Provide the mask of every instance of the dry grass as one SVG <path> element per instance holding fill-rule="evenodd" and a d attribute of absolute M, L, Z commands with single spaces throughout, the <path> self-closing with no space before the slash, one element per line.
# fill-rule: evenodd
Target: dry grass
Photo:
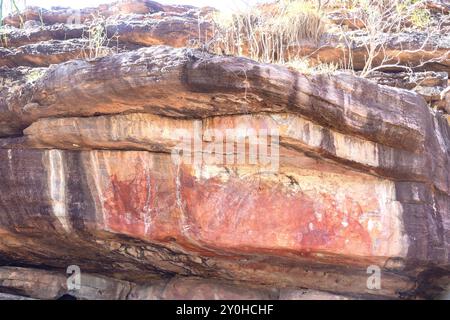
<path fill-rule="evenodd" d="M 83 39 L 85 39 L 87 44 L 83 51 L 83 59 L 94 59 L 112 54 L 117 52 L 118 44 L 118 39 L 117 35 L 110 37 L 108 35 L 106 25 L 106 20 L 103 16 L 96 14 L 98 15 L 93 15 L 89 22 L 87 29 L 83 34 Z M 116 41 L 116 46 L 111 46 L 111 41 Z"/>
<path fill-rule="evenodd" d="M 341 68 L 336 64 L 321 63 L 312 65 L 307 58 L 300 58 L 302 59 L 293 60 L 286 63 L 284 65 L 295 70 L 300 72 L 304 74 L 331 74 L 335 72 Z"/>
<path fill-rule="evenodd" d="M 433 21 L 432 16 L 426 5 L 427 0 L 353 0 L 353 7 L 349 9 L 359 21 L 360 29 L 366 37 L 364 45 L 365 52 L 365 64 L 359 76 L 367 77 L 370 73 L 387 68 L 400 68 L 409 69 L 409 67 L 401 64 L 399 59 L 400 51 L 388 53 L 387 49 L 390 37 L 393 34 L 412 31 L 419 32 L 423 35 L 425 40 L 421 43 L 417 43 L 418 49 L 414 51 L 418 52 L 428 46 L 429 39 L 436 34 L 441 34 L 443 30 L 444 20 L 448 21 L 448 17 L 437 21 Z M 353 40 L 353 34 L 347 32 L 341 25 L 340 35 L 350 47 Z M 348 60 L 348 65 L 352 66 L 351 55 Z M 438 60 L 447 58 L 444 56 L 437 58 L 433 58 Z M 423 61 L 424 66 L 428 61 Z"/>
<path fill-rule="evenodd" d="M 262 5 L 250 8 L 244 11 L 229 14 L 220 12 L 213 17 L 214 36 L 209 49 L 220 54 L 243 55 L 262 62 L 282 63 L 300 58 L 297 52 L 298 44 L 304 40 L 317 41 L 325 29 L 324 17 L 314 1 L 306 0 L 282 0 L 277 3 Z"/>
<path fill-rule="evenodd" d="M 363 48 L 367 51 L 365 65 L 360 75 L 364 77 L 374 70 L 381 68 L 378 64 L 379 57 L 385 55 L 386 44 L 389 39 L 389 35 L 406 31 L 419 31 L 428 35 L 441 32 L 439 26 L 441 22 L 435 21 L 426 6 L 426 0 L 279 0 L 269 3 L 250 7 L 242 11 L 230 13 L 217 13 L 212 18 L 213 31 L 210 40 L 202 42 L 204 48 L 212 53 L 249 57 L 260 62 L 288 64 L 292 67 L 309 72 L 331 72 L 339 68 L 335 65 L 326 65 L 322 64 L 310 66 L 305 56 L 309 50 L 302 50 L 306 43 L 309 48 L 314 47 L 320 47 L 320 39 L 323 34 L 328 31 L 338 34 L 346 51 L 344 59 L 338 63 L 340 69 L 353 70 L 353 63 L 352 46 L 354 33 L 349 32 L 348 25 L 330 23 L 327 18 L 328 13 L 338 11 L 342 14 L 358 21 L 360 33 L 368 38 Z M 381 64 L 392 64 L 396 57 L 386 55 Z"/>

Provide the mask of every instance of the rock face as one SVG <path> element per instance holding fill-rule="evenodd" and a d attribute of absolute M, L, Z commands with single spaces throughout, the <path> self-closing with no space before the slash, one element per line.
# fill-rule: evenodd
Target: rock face
<path fill-rule="evenodd" d="M 25 46 L 50 46 L 58 58 L 58 43 L 79 43 L 80 30 L 69 25 L 45 26 L 28 38 L 16 29 L 10 43 L 20 47 L 6 48 L 0 75 L 0 264 L 16 267 L 0 267 L 0 293 L 55 300 L 66 295 L 86 299 L 147 299 L 214 298 L 225 299 L 399 298 L 432 297 L 446 288 L 450 266 L 450 127 L 442 113 L 429 108 L 422 88 L 442 87 L 443 94 L 448 76 L 426 72 L 415 84 L 399 75 L 387 86 L 377 84 L 387 78 L 366 80 L 347 73 L 306 75 L 279 65 L 263 64 L 244 58 L 214 55 L 202 50 L 183 47 L 193 19 L 190 7 L 165 7 L 150 1 L 123 2 L 101 9 L 105 12 L 163 15 L 159 22 L 144 20 L 136 24 L 117 24 L 116 32 L 129 35 L 120 51 L 94 59 L 77 59 L 72 50 L 61 47 L 63 58 L 54 60 L 47 49 L 45 60 L 34 51 L 26 53 Z M 73 292 L 67 287 L 65 269 L 74 264 L 82 270 L 82 286 Z M 45 24 L 62 23 L 65 18 L 63 12 L 45 12 Z M 381 286 L 370 286 L 372 270 L 381 271 Z M 73 40 L 58 40 L 66 30 L 72 30 Z M 11 16 L 5 21 L 13 26 L 17 21 Z M 26 17 L 35 17 L 31 8 Z M 171 29 L 184 31 L 170 35 Z"/>
<path fill-rule="evenodd" d="M 378 83 L 394 87 L 402 88 L 415 91 L 419 94 L 432 106 L 436 106 L 445 111 L 447 111 L 446 102 L 446 96 L 448 81 L 448 72 L 424 72 L 408 73 L 402 72 L 396 73 L 374 72 L 368 78 Z"/>
<path fill-rule="evenodd" d="M 450 38 L 447 33 L 443 35 L 437 34 L 426 36 L 417 32 L 401 32 L 403 33 L 392 34 L 386 33 L 377 40 L 386 39 L 383 50 L 376 55 L 374 59 L 373 66 L 380 66 L 384 61 L 388 64 L 398 64 L 400 67 L 405 66 L 413 68 L 415 70 L 439 71 L 450 72 Z M 359 31 L 349 31 L 347 35 L 351 40 L 351 44 L 348 44 L 343 41 L 341 35 L 331 34 L 326 34 L 320 39 L 319 43 L 306 43 L 300 48 L 304 51 L 304 55 L 310 57 L 311 61 L 329 63 L 341 63 L 345 64 L 350 53 L 353 56 L 352 65 L 353 70 L 363 70 L 367 57 L 367 43 L 370 38 L 367 34 Z"/>

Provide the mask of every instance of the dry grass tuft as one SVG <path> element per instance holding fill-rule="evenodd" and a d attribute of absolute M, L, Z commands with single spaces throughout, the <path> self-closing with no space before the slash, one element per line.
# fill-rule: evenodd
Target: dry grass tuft
<path fill-rule="evenodd" d="M 117 35 L 110 37 L 108 36 L 106 24 L 107 22 L 103 16 L 99 15 L 92 15 L 91 21 L 90 19 L 86 32 L 84 32 L 83 37 L 86 41 L 86 46 L 83 51 L 83 59 L 94 59 L 112 54 L 117 51 L 118 43 L 118 39 Z M 115 48 L 110 46 L 111 42 L 115 40 L 117 42 Z"/>
<path fill-rule="evenodd" d="M 299 58 L 297 50 L 298 44 L 304 41 L 317 41 L 325 29 L 325 18 L 314 0 L 282 0 L 276 3 L 267 4 L 249 8 L 245 11 L 230 13 L 218 13 L 213 17 L 214 37 L 211 43 L 212 51 L 220 54 L 243 55 L 262 62 L 281 63 Z"/>
<path fill-rule="evenodd" d="M 387 67 L 402 67 L 398 57 L 386 51 L 390 35 L 406 32 L 417 32 L 426 36 L 422 48 L 426 47 L 428 41 L 432 35 L 442 33 L 442 28 L 450 19 L 433 16 L 427 6 L 427 0 L 278 0 L 274 2 L 250 7 L 245 10 L 231 13 L 217 13 L 212 17 L 213 33 L 209 41 L 201 42 L 203 48 L 213 53 L 238 56 L 245 56 L 261 62 L 286 64 L 306 72 L 333 72 L 338 66 L 320 64 L 320 61 L 314 61 L 315 67 L 306 62 L 311 48 L 321 48 L 321 38 L 324 33 L 337 34 L 342 42 L 343 58 L 339 61 L 339 68 L 353 71 L 353 44 L 362 37 L 366 38 L 362 48 L 366 51 L 364 68 L 360 71 L 360 76 L 365 77 L 373 71 Z"/>
<path fill-rule="evenodd" d="M 326 63 L 322 63 L 311 65 L 307 58 L 301 58 L 303 59 L 293 60 L 283 64 L 290 68 L 300 72 L 304 74 L 330 74 L 334 73 L 339 70 L 339 65 L 331 63 L 330 64 Z"/>

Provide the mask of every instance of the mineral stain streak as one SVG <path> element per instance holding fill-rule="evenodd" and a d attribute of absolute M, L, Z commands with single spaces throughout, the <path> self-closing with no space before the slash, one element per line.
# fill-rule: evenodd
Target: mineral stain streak
<path fill-rule="evenodd" d="M 51 150 L 47 152 L 48 156 L 49 170 L 49 176 L 48 181 L 52 207 L 54 214 L 57 218 L 66 232 L 70 232 L 70 223 L 68 219 L 66 204 L 66 185 L 62 152 L 59 150 Z"/>

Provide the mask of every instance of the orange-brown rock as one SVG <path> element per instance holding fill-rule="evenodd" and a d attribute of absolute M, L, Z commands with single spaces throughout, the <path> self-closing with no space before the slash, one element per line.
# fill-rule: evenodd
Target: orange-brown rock
<path fill-rule="evenodd" d="M 415 91 L 427 101 L 431 107 L 436 107 L 448 113 L 450 110 L 447 106 L 446 97 L 446 92 L 448 92 L 448 72 L 417 72 L 413 73 L 399 72 L 394 73 L 378 72 L 374 72 L 367 76 L 371 80 L 381 84 Z"/>
<path fill-rule="evenodd" d="M 44 67 L 54 64 L 58 64 L 70 60 L 82 58 L 88 55 L 88 44 L 87 40 L 72 39 L 64 41 L 57 40 L 53 40 L 37 43 L 39 44 L 31 44 L 12 49 L 1 48 L 0 55 L 0 66 L 13 67 L 23 66 Z"/>
<path fill-rule="evenodd" d="M 204 117 L 217 115 L 290 111 L 341 131 L 348 131 L 360 136 L 366 136 L 371 140 L 403 148 L 412 151 L 423 149 L 425 127 L 420 123 L 424 120 L 420 113 L 428 112 L 424 102 L 407 91 L 393 91 L 344 73 L 331 77 L 327 75 L 305 75 L 281 66 L 262 64 L 243 58 L 215 56 L 196 50 L 156 46 L 97 59 L 94 63 L 86 61 L 75 61 L 59 65 L 49 69 L 33 82 L 19 87 L 4 88 L 3 98 L 0 102 L 0 122 L 2 126 L 0 132 L 4 135 L 20 133 L 22 129 L 38 118 L 54 116 L 85 116 L 136 111 L 179 117 Z M 21 90 L 27 90 L 27 95 L 20 94 Z M 85 102 L 81 106 L 77 102 L 81 99 Z M 387 103 L 393 99 L 397 100 L 395 104 Z M 409 107 L 413 104 L 420 104 L 417 108 Z M 323 90 L 333 86 L 336 90 Z M 407 134 L 407 141 L 402 137 Z M 375 125 L 382 122 L 383 126 Z"/>
<path fill-rule="evenodd" d="M 300 290 L 272 288 L 235 282 L 206 279 L 195 277 L 175 277 L 138 284 L 131 282 L 80 272 L 80 289 L 74 289 L 68 288 L 68 282 L 70 275 L 60 271 L 49 271 L 37 269 L 18 267 L 0 267 L 0 288 L 4 293 L 0 293 L 0 300 L 58 299 L 62 300 L 66 299 L 115 300 L 270 300 L 317 300 L 321 299 L 344 300 L 352 299 L 351 297 L 304 289 Z"/>
<path fill-rule="evenodd" d="M 376 67 L 382 65 L 395 65 L 388 68 L 384 70 L 392 70 L 403 71 L 407 67 L 411 68 L 415 71 L 437 71 L 450 72 L 450 40 L 448 35 L 439 33 L 428 35 L 418 32 L 401 32 L 403 33 L 392 34 L 386 33 L 378 35 L 375 41 L 384 43 L 383 48 L 374 58 L 372 67 Z M 349 40 L 345 41 L 342 34 L 327 33 L 323 35 L 318 43 L 305 42 L 299 45 L 299 49 L 302 54 L 310 59 L 312 63 L 327 63 L 347 66 L 349 54 L 352 56 L 351 68 L 358 71 L 364 69 L 368 57 L 367 44 L 371 38 L 364 30 L 348 31 L 345 35 Z"/>
<path fill-rule="evenodd" d="M 425 263 L 430 252 L 418 252 L 405 237 L 402 210 L 393 183 L 355 172 L 347 179 L 345 171 L 321 161 L 298 157 L 296 161 L 300 168 L 282 166 L 278 175 L 258 173 L 257 168 L 204 166 L 199 168 L 173 165 L 169 156 L 137 151 L 118 152 L 110 151 L 68 152 L 53 150 L 43 152 L 27 150 L 21 151 L 4 150 L 5 161 L 15 165 L 2 167 L 2 175 L 15 196 L 7 195 L 1 197 L 2 205 L 9 206 L 20 197 L 21 203 L 15 203 L 15 216 L 2 219 L 2 237 L 0 250 L 3 256 L 29 263 L 38 262 L 63 268 L 66 262 L 54 260 L 53 254 L 38 252 L 64 252 L 66 259 L 91 272 L 109 260 L 113 267 L 107 274 L 123 263 L 132 264 L 135 271 L 128 270 L 121 276 L 132 280 L 143 276 L 138 269 L 151 267 L 156 272 L 204 275 L 261 284 L 312 288 L 326 291 L 333 277 L 332 291 L 394 296 L 396 291 L 414 290 L 414 284 L 408 278 L 389 272 L 389 268 L 403 268 L 412 249 L 414 260 L 420 258 Z M 366 265 L 375 263 L 386 267 L 384 288 L 379 292 L 366 289 Z M 115 243 L 123 244 L 120 235 L 134 238 L 135 244 L 123 252 L 113 249 Z M 33 169 L 33 175 L 19 183 L 25 177 L 12 173 L 21 168 Z M 40 203 L 42 206 L 28 214 L 31 203 Z M 349 263 L 354 267 L 351 276 L 345 271 Z M 28 190 L 42 190 L 43 186 L 47 191 L 38 195 Z M 254 253 L 266 255 L 268 259 L 255 258 Z M 392 256 L 403 262 L 391 265 Z M 318 267 L 317 263 L 330 266 L 324 269 Z M 18 235 L 15 231 L 18 227 L 22 230 Z M 16 243 L 28 244 L 17 247 Z"/>
<path fill-rule="evenodd" d="M 0 47 L 0 66 L 15 67 L 22 66 L 43 67 L 64 62 L 75 59 L 90 58 L 96 58 L 112 52 L 119 52 L 138 48 L 142 46 L 149 46 L 163 44 L 175 47 L 183 47 L 198 42 L 199 32 L 203 32 L 206 28 L 205 24 L 200 24 L 194 19 L 168 17 L 160 20 L 154 20 L 120 21 L 107 24 L 104 31 L 109 40 L 99 46 L 90 42 L 86 27 L 73 27 L 69 25 L 60 25 L 56 28 L 39 27 L 31 30 L 21 29 L 10 29 L 5 35 L 7 41 L 5 47 Z M 100 49 L 100 56 L 94 53 Z"/>
<path fill-rule="evenodd" d="M 11 31 L 11 45 L 0 49 L 0 207 L 0 266 L 0 287 L 0 293 L 36 298 L 123 299 L 301 299 L 394 298 L 435 297 L 447 289 L 450 270 L 450 127 L 445 115 L 427 106 L 438 97 L 427 88 L 441 88 L 439 101 L 446 101 L 445 74 L 426 72 L 415 83 L 400 76 L 367 80 L 346 72 L 305 74 L 284 66 L 260 63 L 246 58 L 214 55 L 203 50 L 183 47 L 197 33 L 193 8 L 161 5 L 150 1 L 126 1 L 99 8 L 108 19 L 106 31 L 120 36 L 124 45 L 105 57 L 87 59 L 79 53 L 85 46 L 79 28 L 62 24 L 36 27 L 33 8 L 26 14 L 27 28 Z M 449 49 L 442 36 L 436 35 L 420 55 L 399 51 L 407 64 L 416 65 L 423 58 Z M 64 272 L 70 264 L 81 267 L 83 279 L 80 290 L 70 293 Z M 331 62 L 341 58 L 338 39 L 330 38 L 317 54 Z M 388 50 L 414 49 L 413 33 L 391 38 Z M 65 23 L 69 13 L 65 8 L 43 13 L 43 24 Z M 355 33 L 356 70 L 363 56 L 364 35 Z M 374 267 L 381 271 L 381 287 L 373 288 L 367 284 Z M 430 69 L 448 70 L 448 60 L 429 65 Z M 82 22 L 86 24 L 90 9 L 81 11 Z M 4 20 L 11 25 L 17 24 L 17 16 Z M 183 141 L 192 149 L 187 152 L 179 146 Z M 67 30 L 69 38 L 60 39 Z"/>
<path fill-rule="evenodd" d="M 173 5 L 163 5 L 151 0 L 128 0 L 124 1 L 118 1 L 110 4 L 106 4 L 95 7 L 78 10 L 62 7 L 56 7 L 49 10 L 37 7 L 27 7 L 20 15 L 16 13 L 6 17 L 2 20 L 4 24 L 19 27 L 22 20 L 25 21 L 34 21 L 48 25 L 60 23 L 68 23 L 84 22 L 92 19 L 92 15 L 100 15 L 104 17 L 131 14 L 149 14 L 161 12 L 180 13 L 186 13 L 195 8 L 191 6 Z"/>

